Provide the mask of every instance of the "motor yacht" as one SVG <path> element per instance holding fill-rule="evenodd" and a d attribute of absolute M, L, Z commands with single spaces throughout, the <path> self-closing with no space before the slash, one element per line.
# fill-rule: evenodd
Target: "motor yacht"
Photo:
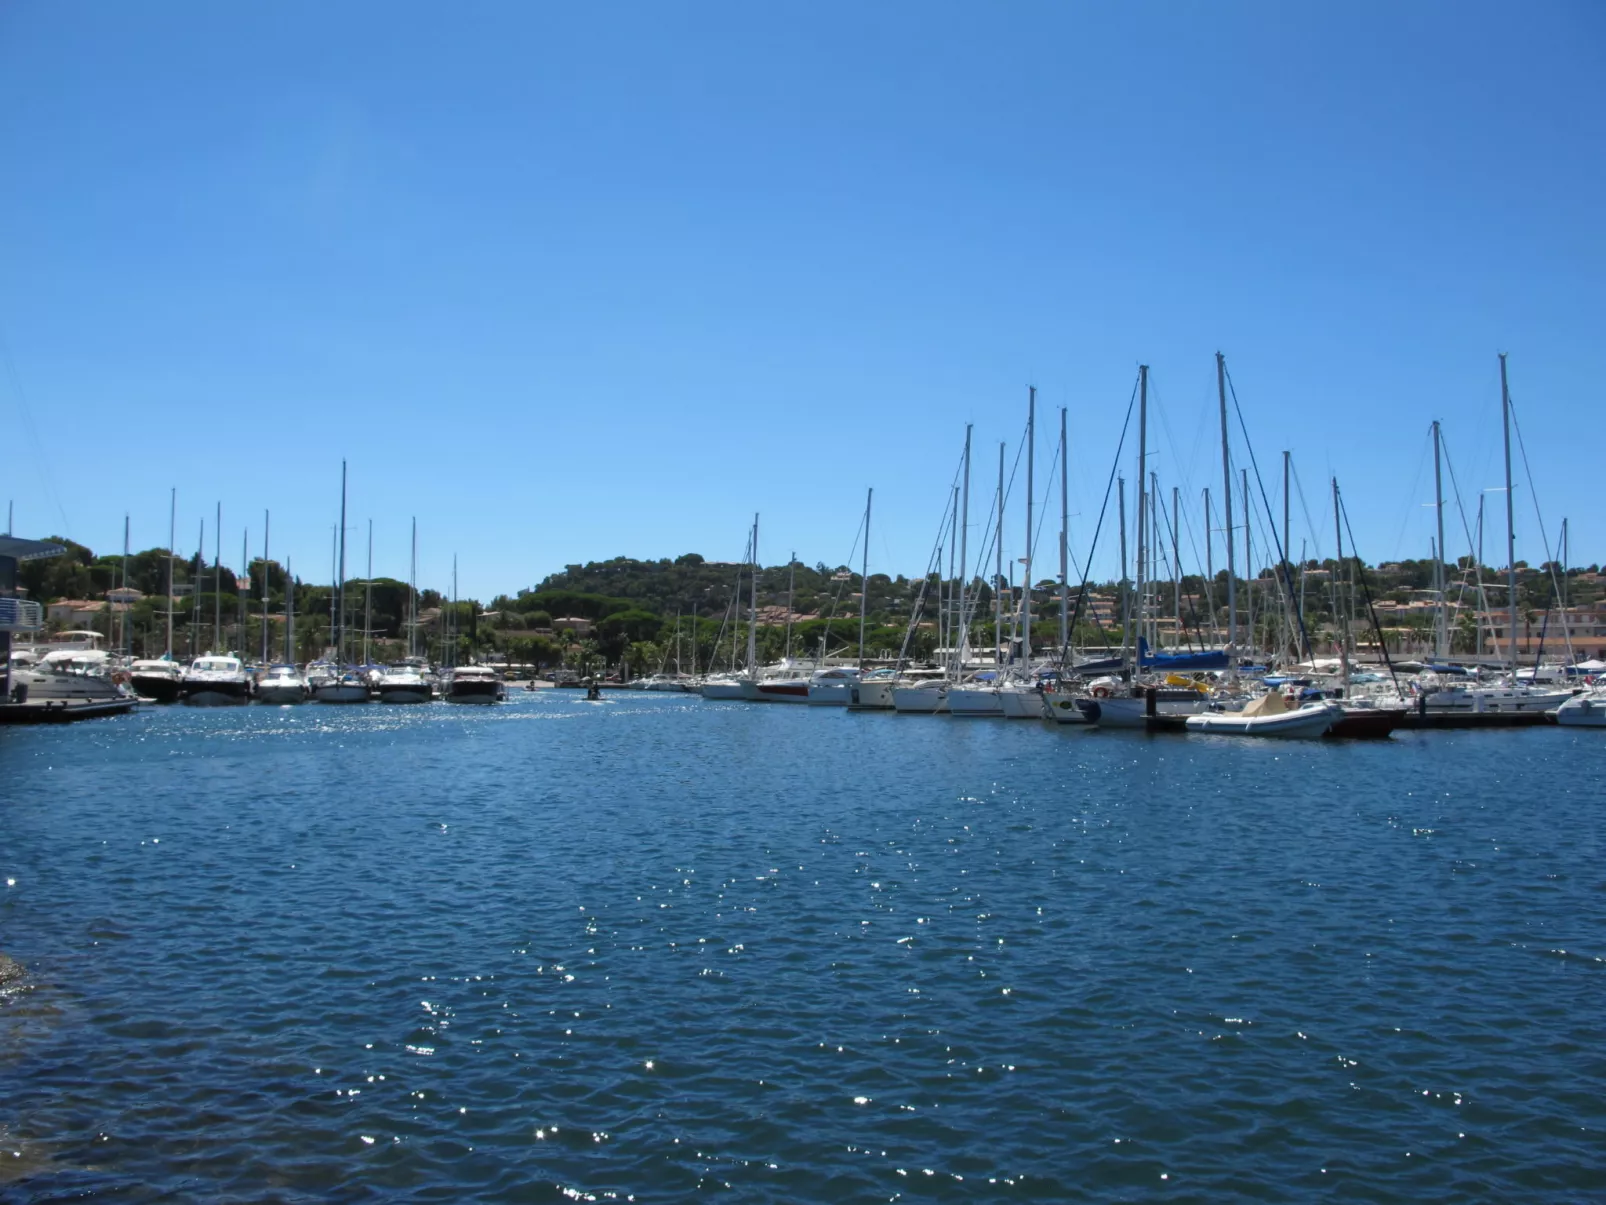
<path fill-rule="evenodd" d="M 243 705 L 250 700 L 250 681 L 240 659 L 231 655 L 215 655 L 210 653 L 194 659 L 182 677 L 180 691 L 182 702 L 192 706 L 210 706 Z"/>
<path fill-rule="evenodd" d="M 371 696 L 370 682 L 366 673 L 355 669 L 349 669 L 336 674 L 330 674 L 310 683 L 312 701 L 325 704 L 357 704 L 370 702 Z"/>
<path fill-rule="evenodd" d="M 15 649 L 9 658 L 12 701 L 44 701 L 57 702 L 80 701 L 112 702 L 131 698 L 130 692 L 111 677 L 109 655 L 102 650 L 87 648 L 54 648 L 40 656 L 35 650 Z"/>
<path fill-rule="evenodd" d="M 446 698 L 449 703 L 470 704 L 492 704 L 502 701 L 504 689 L 502 681 L 493 670 L 485 666 L 470 665 L 457 667 L 449 672 Z"/>
<path fill-rule="evenodd" d="M 1556 723 L 1561 726 L 1606 728 L 1606 688 L 1596 687 L 1590 691 L 1573 696 L 1556 708 L 1553 714 Z"/>
<path fill-rule="evenodd" d="M 180 697 L 183 668 L 178 662 L 166 659 L 146 660 L 135 660 L 130 667 L 130 685 L 133 691 L 142 698 L 159 703 L 176 703 Z"/>
<path fill-rule="evenodd" d="M 433 696 L 431 685 L 419 667 L 408 664 L 398 664 L 390 667 L 379 675 L 375 687 L 377 701 L 381 703 L 404 704 L 429 703 Z"/>
<path fill-rule="evenodd" d="M 861 673 L 857 668 L 843 667 L 834 667 L 817 671 L 809 681 L 807 700 L 809 705 L 848 706 L 852 700 L 851 692 L 854 685 L 860 681 Z"/>
<path fill-rule="evenodd" d="M 307 700 L 309 692 L 306 681 L 290 664 L 271 665 L 259 675 L 255 688 L 255 696 L 259 702 L 268 705 L 291 705 L 303 703 Z"/>
<path fill-rule="evenodd" d="M 887 668 L 871 671 L 849 686 L 849 710 L 893 710 L 892 690 L 898 678 L 897 671 Z"/>

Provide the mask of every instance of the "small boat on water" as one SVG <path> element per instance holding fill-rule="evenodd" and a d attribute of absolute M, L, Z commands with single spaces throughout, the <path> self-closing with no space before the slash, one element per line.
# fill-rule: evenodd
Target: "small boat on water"
<path fill-rule="evenodd" d="M 456 667 L 449 674 L 446 698 L 448 702 L 460 704 L 493 704 L 502 701 L 504 690 L 502 681 L 494 671 L 487 666 L 469 665 Z"/>
<path fill-rule="evenodd" d="M 708 676 L 700 686 L 699 691 L 705 699 L 743 700 L 742 679 L 732 673 Z"/>
<path fill-rule="evenodd" d="M 886 668 L 870 671 L 849 686 L 848 710 L 893 710 L 892 690 L 899 676 L 895 670 Z"/>
<path fill-rule="evenodd" d="M 1187 717 L 1185 723 L 1188 731 L 1220 735 L 1284 738 L 1321 738 L 1344 714 L 1343 708 L 1331 701 L 1318 701 L 1291 710 L 1280 692 L 1273 689 L 1236 712 L 1209 711 Z"/>
<path fill-rule="evenodd" d="M 130 686 L 141 698 L 160 703 L 174 703 L 180 699 L 183 668 L 178 662 L 165 659 L 135 660 L 130 667 Z"/>
<path fill-rule="evenodd" d="M 181 679 L 181 700 L 189 706 L 218 706 L 243 705 L 250 700 L 250 680 L 240 659 L 231 655 L 207 654 L 194 659 Z"/>
<path fill-rule="evenodd" d="M 349 669 L 325 677 L 313 683 L 310 694 L 314 702 L 326 704 L 357 704 L 369 702 L 371 697 L 370 686 L 367 675 L 361 671 Z"/>
<path fill-rule="evenodd" d="M 112 678 L 110 657 L 104 650 L 76 647 L 52 649 L 40 657 L 33 650 L 19 649 L 13 651 L 10 658 L 10 673 L 12 696 L 15 701 L 71 703 L 127 701 L 130 694 Z"/>
<path fill-rule="evenodd" d="M 1551 713 L 1558 725 L 1572 727 L 1583 727 L 1606 728 L 1606 688 L 1597 687 L 1587 692 L 1574 696 L 1559 706 Z"/>
<path fill-rule="evenodd" d="M 305 702 L 308 697 L 308 684 L 292 665 L 278 664 L 269 667 L 258 678 L 255 689 L 255 695 L 258 701 L 266 705 L 296 705 Z"/>
<path fill-rule="evenodd" d="M 430 702 L 433 696 L 431 685 L 419 668 L 409 664 L 393 665 L 378 675 L 375 685 L 377 702 L 395 704 L 414 704 Z"/>
<path fill-rule="evenodd" d="M 817 671 L 809 681 L 807 701 L 810 705 L 845 706 L 850 705 L 852 688 L 859 681 L 861 674 L 857 668 L 843 667 L 834 667 Z"/>

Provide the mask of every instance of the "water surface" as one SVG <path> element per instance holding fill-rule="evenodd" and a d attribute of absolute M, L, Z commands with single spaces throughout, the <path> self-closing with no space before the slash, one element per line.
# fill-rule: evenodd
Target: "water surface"
<path fill-rule="evenodd" d="M 1606 877 L 1601 863 L 1606 739 L 1569 730 L 1409 734 L 1385 743 L 1279 742 L 1057 730 L 1032 723 L 903 716 L 628 695 L 599 704 L 548 691 L 501 707 L 165 709 L 54 730 L 0 729 L 0 947 L 30 967 L 29 986 L 0 1000 L 0 1200 L 1170 1200 L 1586 1200 L 1606 1195 Z"/>

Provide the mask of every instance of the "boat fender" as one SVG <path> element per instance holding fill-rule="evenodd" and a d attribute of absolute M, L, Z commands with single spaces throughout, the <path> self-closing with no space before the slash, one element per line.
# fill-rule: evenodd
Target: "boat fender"
<path fill-rule="evenodd" d="M 1111 692 L 1108 687 L 1100 685 L 1093 688 L 1091 693 L 1094 698 L 1103 699 L 1111 697 Z"/>

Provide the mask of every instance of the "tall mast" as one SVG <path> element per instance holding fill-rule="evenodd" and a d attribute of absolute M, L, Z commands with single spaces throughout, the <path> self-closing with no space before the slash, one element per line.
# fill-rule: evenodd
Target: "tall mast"
<path fill-rule="evenodd" d="M 458 596 L 457 567 L 457 557 L 454 552 L 453 560 L 452 583 L 452 630 L 451 653 L 449 664 L 455 668 L 455 656 L 457 649 L 456 631 Z"/>
<path fill-rule="evenodd" d="M 750 588 L 750 605 L 747 650 L 748 674 L 753 679 L 757 679 L 756 622 L 759 564 L 758 551 L 759 516 L 756 512 L 753 523 L 751 542 L 752 568 Z"/>
<path fill-rule="evenodd" d="M 957 646 L 958 614 L 957 596 L 959 587 L 960 570 L 957 564 L 958 532 L 960 500 L 960 487 L 956 484 L 952 489 L 948 519 L 949 525 L 947 545 L 948 571 L 946 582 L 946 605 L 942 610 L 944 629 L 939 644 L 947 649 L 950 663 L 954 660 L 954 650 Z M 939 577 L 943 568 L 939 559 Z"/>
<path fill-rule="evenodd" d="M 1061 520 L 1059 542 L 1059 603 L 1060 607 L 1059 628 L 1059 641 L 1062 664 L 1069 664 L 1068 593 L 1068 453 L 1066 423 L 1066 408 L 1062 407 L 1060 428 L 1061 508 Z"/>
<path fill-rule="evenodd" d="M 968 565 L 968 503 L 970 488 L 971 450 L 972 424 L 967 424 L 963 460 L 962 512 L 960 519 L 959 548 L 959 608 L 958 612 L 959 632 L 954 651 L 955 677 L 962 670 L 968 643 L 968 591 L 970 571 Z"/>
<path fill-rule="evenodd" d="M 1433 420 L 1432 431 L 1434 453 L 1437 538 L 1434 569 L 1434 587 L 1437 598 L 1436 632 L 1435 649 L 1437 658 L 1442 662 L 1449 656 L 1449 629 L 1447 605 L 1444 554 L 1444 503 L 1442 487 L 1441 444 L 1441 429 L 1439 420 Z"/>
<path fill-rule="evenodd" d="M 785 634 L 785 658 L 789 661 L 791 657 L 792 647 L 792 633 L 795 596 L 795 575 L 796 555 L 795 550 L 789 554 L 788 593 L 787 616 Z M 678 617 L 677 619 L 677 642 L 678 640 Z"/>
<path fill-rule="evenodd" d="M 1252 655 L 1255 648 L 1254 586 L 1257 575 L 1252 553 L 1251 510 L 1246 468 L 1241 473 L 1244 525 L 1246 616 L 1246 634 L 1247 642 Z"/>
<path fill-rule="evenodd" d="M 1283 516 L 1281 552 L 1282 576 L 1285 588 L 1291 599 L 1293 590 L 1289 563 L 1290 515 L 1290 475 L 1291 453 L 1285 449 L 1283 453 Z M 1298 638 L 1297 634 L 1291 634 L 1291 642 L 1298 652 Z"/>
<path fill-rule="evenodd" d="M 262 558 L 263 564 L 263 585 L 262 598 L 263 608 L 261 634 L 262 655 L 261 660 L 265 666 L 269 659 L 269 565 L 270 513 L 265 509 L 264 516 L 264 541 Z"/>
<path fill-rule="evenodd" d="M 410 659 L 416 656 L 417 598 L 417 549 L 416 516 L 413 516 L 412 523 L 410 573 L 409 585 L 408 655 Z"/>
<path fill-rule="evenodd" d="M 1209 615 L 1213 642 L 1217 637 L 1217 630 L 1215 610 L 1213 600 L 1214 579 L 1212 518 L 1209 486 L 1203 487 L 1203 500 L 1206 565 L 1205 584 L 1205 596 L 1209 603 Z"/>
<path fill-rule="evenodd" d="M 1118 505 L 1120 558 L 1122 644 L 1122 657 L 1123 665 L 1132 646 L 1131 620 L 1133 612 L 1128 567 L 1128 559 L 1125 480 L 1123 476 L 1118 478 Z"/>
<path fill-rule="evenodd" d="M 995 573 L 994 586 L 995 608 L 995 677 L 1003 662 L 1003 598 L 1004 580 L 1002 551 L 1004 495 L 1004 478 L 1006 445 L 1001 441 L 999 452 L 999 468 L 995 536 Z"/>
<path fill-rule="evenodd" d="M 1137 611 L 1135 625 L 1140 642 L 1143 638 L 1146 620 L 1145 589 L 1146 569 L 1145 556 L 1147 545 L 1148 499 L 1146 487 L 1147 477 L 1146 463 L 1147 389 L 1148 365 L 1140 365 L 1139 443 L 1136 481 L 1138 493 L 1136 576 L 1135 590 Z M 1141 644 L 1134 644 L 1137 669 L 1142 669 Z"/>
<path fill-rule="evenodd" d="M 1340 578 L 1344 565 L 1341 510 L 1339 489 L 1336 477 L 1332 479 L 1337 557 L 1333 576 L 1334 596 L 1334 612 L 1340 628 L 1340 652 L 1342 681 L 1347 693 L 1350 673 L 1349 655 L 1350 625 L 1347 613 L 1342 605 L 1344 594 Z"/>
<path fill-rule="evenodd" d="M 1174 616 L 1174 643 L 1181 648 L 1182 640 L 1181 605 L 1181 579 L 1179 549 L 1179 488 L 1174 485 L 1172 493 L 1172 506 L 1170 514 Z"/>
<path fill-rule="evenodd" d="M 329 596 L 330 618 L 330 648 L 334 649 L 334 642 L 338 636 L 338 613 L 337 609 L 339 593 L 338 585 L 339 573 L 339 528 L 337 524 L 331 528 L 331 587 Z"/>
<path fill-rule="evenodd" d="M 121 613 L 119 647 L 126 656 L 130 650 L 130 642 L 128 626 L 128 619 L 130 612 L 127 600 L 127 564 L 129 556 L 130 530 L 130 516 L 125 511 L 125 526 L 123 552 L 121 567 L 121 604 L 124 609 Z"/>
<path fill-rule="evenodd" d="M 1518 598 L 1515 552 L 1514 509 L 1512 478 L 1510 427 L 1510 407 L 1507 374 L 1506 353 L 1499 353 L 1501 382 L 1507 522 L 1509 635 L 1510 659 L 1513 685 L 1515 685 L 1518 659 L 1517 652 Z"/>
<path fill-rule="evenodd" d="M 191 634 L 191 657 L 197 655 L 199 650 L 199 632 L 201 624 L 200 604 L 201 585 L 204 568 L 204 517 L 200 520 L 196 562 L 197 568 L 192 585 Z"/>
<path fill-rule="evenodd" d="M 1228 672 L 1229 679 L 1236 677 L 1237 625 L 1234 543 L 1232 512 L 1232 486 L 1229 431 L 1226 398 L 1224 356 L 1218 350 L 1216 354 L 1218 391 L 1222 447 L 1224 526 L 1226 542 L 1227 602 L 1228 623 L 1227 646 Z"/>
<path fill-rule="evenodd" d="M 1033 580 L 1033 510 L 1035 443 L 1035 385 L 1029 388 L 1029 401 L 1027 435 L 1026 518 L 1026 548 L 1025 552 L 1021 611 L 1022 617 L 1022 661 L 1029 671 L 1031 655 L 1031 625 L 1032 617 L 1031 600 Z"/>
<path fill-rule="evenodd" d="M 248 606 L 248 586 L 249 568 L 248 545 L 248 529 L 242 531 L 242 575 L 238 582 L 239 621 L 238 625 L 239 639 L 238 655 L 244 659 Z"/>
<path fill-rule="evenodd" d="M 291 559 L 287 557 L 284 571 L 285 591 L 285 657 L 286 663 L 292 665 L 296 664 L 294 645 L 294 591 L 295 585 L 292 570 Z"/>
<path fill-rule="evenodd" d="M 867 496 L 864 527 L 864 536 L 861 563 L 861 608 L 859 630 L 859 665 L 862 672 L 864 665 L 864 651 L 867 615 L 868 583 L 868 575 L 867 570 L 873 495 L 873 487 L 867 490 Z"/>
<path fill-rule="evenodd" d="M 213 582 L 214 586 L 214 629 L 213 650 L 216 651 L 222 648 L 221 629 L 221 505 L 220 500 L 217 504 L 217 519 L 214 536 L 215 549 Z"/>
<path fill-rule="evenodd" d="M 368 526 L 367 564 L 366 568 L 363 643 L 363 663 L 366 667 L 370 662 L 371 595 L 372 571 L 372 546 L 373 522 L 370 518 Z"/>
<path fill-rule="evenodd" d="M 343 458 L 342 465 L 342 481 L 340 523 L 338 534 L 338 600 L 336 642 L 336 667 L 343 668 L 345 664 L 345 614 L 346 548 L 347 465 Z M 455 569 L 454 565 L 454 596 L 455 592 Z"/>
<path fill-rule="evenodd" d="M 165 658 L 171 660 L 173 656 L 174 596 L 174 573 L 176 526 L 176 487 L 172 487 L 170 494 L 170 530 L 167 581 L 167 617 Z"/>

